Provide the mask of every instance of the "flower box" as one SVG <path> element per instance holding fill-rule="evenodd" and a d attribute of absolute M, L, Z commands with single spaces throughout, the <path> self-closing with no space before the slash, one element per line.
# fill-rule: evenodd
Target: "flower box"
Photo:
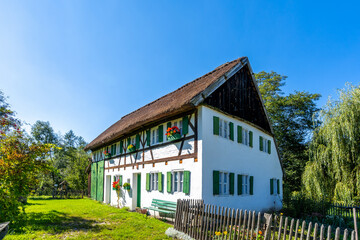
<path fill-rule="evenodd" d="M 181 137 L 180 133 L 176 133 L 172 135 L 168 135 L 167 138 L 168 141 L 173 141 L 181 138 Z"/>
<path fill-rule="evenodd" d="M 130 144 L 127 148 L 127 149 L 129 153 L 136 151 L 136 147 L 132 144 Z"/>
<path fill-rule="evenodd" d="M 165 134 L 167 138 L 168 141 L 173 141 L 181 138 L 181 136 L 180 131 L 178 127 L 174 126 L 175 127 L 169 127 L 167 130 L 166 134 Z"/>
<path fill-rule="evenodd" d="M 111 153 L 107 151 L 102 152 L 104 153 L 105 160 L 106 159 L 111 158 Z"/>

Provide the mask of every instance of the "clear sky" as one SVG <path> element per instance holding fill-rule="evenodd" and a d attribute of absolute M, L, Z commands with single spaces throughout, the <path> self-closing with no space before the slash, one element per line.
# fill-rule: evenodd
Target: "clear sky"
<path fill-rule="evenodd" d="M 168 0 L 138 1 L 72 1 L 30 1 L 2 0 L 0 4 L 0 88 L 9 98 L 9 102 L 19 118 L 31 124 L 38 120 L 49 121 L 55 130 L 64 133 L 71 129 L 77 134 L 90 141 L 124 115 L 158 98 L 226 62 L 242 56 L 248 57 L 255 72 L 272 70 L 289 77 L 284 91 L 302 90 L 323 95 L 318 106 L 325 104 L 329 95 L 335 96 L 337 88 L 343 88 L 346 81 L 359 84 L 360 68 L 360 3 L 356 1 L 255 1 L 210 1 L 172 1 Z"/>

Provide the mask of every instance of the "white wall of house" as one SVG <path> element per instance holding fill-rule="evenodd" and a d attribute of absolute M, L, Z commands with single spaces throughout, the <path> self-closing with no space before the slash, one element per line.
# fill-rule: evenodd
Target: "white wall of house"
<path fill-rule="evenodd" d="M 273 208 L 281 208 L 282 204 L 282 171 L 273 138 L 264 132 L 253 126 L 243 121 L 205 106 L 199 107 L 199 140 L 202 144 L 202 163 L 203 167 L 202 172 L 202 197 L 206 203 L 241 209 L 262 210 Z M 235 173 L 235 178 L 234 195 L 213 195 L 213 170 Z M 234 123 L 234 141 L 213 134 L 213 116 L 217 116 L 221 119 Z M 237 174 L 254 176 L 254 182 L 253 195 L 238 195 L 237 190 Z M 253 148 L 237 142 L 237 125 L 241 125 L 245 129 L 247 129 L 253 132 Z M 271 154 L 266 153 L 259 150 L 259 135 L 271 141 Z M 280 180 L 280 195 L 276 194 L 270 195 L 270 178 L 275 178 Z"/>
<path fill-rule="evenodd" d="M 164 162 L 156 163 L 154 167 L 152 164 L 145 164 L 143 169 L 143 164 L 140 164 L 137 170 L 137 167 L 131 168 L 133 167 L 119 168 L 105 170 L 104 176 L 104 186 L 108 186 L 106 181 L 113 181 L 115 175 L 122 175 L 122 183 L 129 182 L 131 186 L 131 191 L 122 191 L 121 205 L 135 209 L 136 205 L 136 195 L 137 179 L 135 174 L 141 174 L 141 207 L 150 207 L 152 199 L 160 199 L 170 201 L 175 201 L 180 198 L 183 199 L 200 199 L 202 195 L 202 184 L 201 180 L 202 166 L 202 159 L 200 155 L 195 163 L 195 158 L 183 159 L 181 164 L 179 160 L 173 161 L 168 161 L 166 166 Z M 167 172 L 173 171 L 175 170 L 190 171 L 190 191 L 189 196 L 182 192 L 177 192 L 167 193 Z M 155 159 L 178 156 L 181 142 L 178 142 L 156 148 L 152 150 L 154 158 Z M 146 191 L 146 173 L 154 173 L 160 171 L 163 175 L 163 192 L 156 191 Z M 104 203 L 110 197 L 110 204 L 117 207 L 117 196 L 116 191 L 111 188 L 110 193 L 107 187 L 104 188 Z M 184 142 L 182 153 L 184 155 L 194 153 L 194 139 L 189 139 Z M 119 159 L 123 165 L 124 163 L 124 157 L 120 158 L 118 157 L 111 160 L 105 160 L 105 167 L 119 166 Z M 145 161 L 151 160 L 151 156 L 150 151 L 145 151 Z M 137 162 L 142 162 L 142 156 L 140 153 L 136 161 Z M 189 125 L 189 132 L 187 136 L 193 135 L 194 133 Z M 126 164 L 131 162 L 128 155 L 127 156 Z M 194 125 L 194 114 L 190 120 Z M 166 133 L 166 123 L 164 123 L 164 134 Z M 201 149 L 201 144 L 198 144 L 198 149 Z M 132 154 L 134 162 L 135 160 L 134 153 Z M 164 143 L 167 141 L 164 135 Z"/>

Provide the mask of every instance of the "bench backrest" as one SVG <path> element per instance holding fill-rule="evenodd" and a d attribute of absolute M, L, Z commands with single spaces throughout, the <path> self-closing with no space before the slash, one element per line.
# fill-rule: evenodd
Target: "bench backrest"
<path fill-rule="evenodd" d="M 175 202 L 168 201 L 157 199 L 153 199 L 152 202 L 151 206 L 152 206 L 162 209 L 171 210 L 176 211 L 176 207 L 177 203 Z"/>

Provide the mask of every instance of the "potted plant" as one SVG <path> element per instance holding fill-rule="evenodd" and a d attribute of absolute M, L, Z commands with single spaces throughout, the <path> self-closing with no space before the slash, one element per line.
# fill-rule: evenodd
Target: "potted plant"
<path fill-rule="evenodd" d="M 127 148 L 128 152 L 130 152 L 130 153 L 135 151 L 136 149 L 136 148 L 133 144 L 129 144 Z"/>
<path fill-rule="evenodd" d="M 117 201 L 118 203 L 118 208 L 120 208 L 120 204 L 121 190 L 121 186 L 119 182 L 120 180 L 116 181 L 114 181 L 112 185 L 113 186 L 113 190 L 116 190 L 118 199 Z"/>
<path fill-rule="evenodd" d="M 110 158 L 111 157 L 111 153 L 110 152 L 105 150 L 103 153 L 104 153 L 105 158 Z"/>
<path fill-rule="evenodd" d="M 179 128 L 177 126 L 173 126 L 175 127 L 168 128 L 166 134 L 165 134 L 167 138 L 167 140 L 171 141 L 176 140 L 181 138 L 181 136 Z"/>
<path fill-rule="evenodd" d="M 126 182 L 123 184 L 123 187 L 124 189 L 129 191 L 131 187 L 130 183 Z"/>

